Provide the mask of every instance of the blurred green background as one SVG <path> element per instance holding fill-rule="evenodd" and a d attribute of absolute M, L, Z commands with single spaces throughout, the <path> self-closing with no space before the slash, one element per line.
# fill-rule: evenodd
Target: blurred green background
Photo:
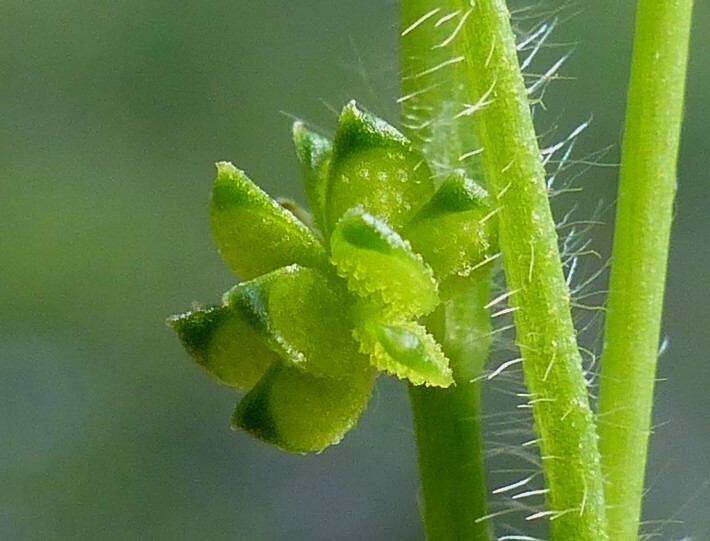
<path fill-rule="evenodd" d="M 347 2 L 96 0 L 3 0 L 0 4 L 0 540 L 300 540 L 422 540 L 412 433 L 403 384 L 381 378 L 366 415 L 341 445 L 317 457 L 286 456 L 228 429 L 235 393 L 214 383 L 190 362 L 163 320 L 195 301 L 214 301 L 234 282 L 211 243 L 207 212 L 215 160 L 232 159 L 270 192 L 302 199 L 299 171 L 289 138 L 292 115 L 332 130 L 336 110 L 352 97 L 391 121 L 397 122 L 397 4 L 392 1 Z M 710 540 L 709 324 L 710 320 L 710 184 L 708 178 L 710 107 L 710 3 L 697 1 L 665 327 L 670 346 L 662 358 L 647 502 L 648 531 L 660 531 L 665 540 L 690 535 Z M 554 41 L 577 45 L 562 74 L 571 78 L 555 83 L 546 96 L 549 117 L 562 131 L 592 117 L 592 125 L 580 142 L 577 156 L 614 144 L 602 161 L 616 162 L 630 49 L 633 1 L 589 0 L 558 30 Z M 614 201 L 615 169 L 595 166 L 576 183 L 584 187 L 582 216 L 592 214 L 597 201 Z M 608 258 L 611 212 L 594 232 L 594 248 Z"/>

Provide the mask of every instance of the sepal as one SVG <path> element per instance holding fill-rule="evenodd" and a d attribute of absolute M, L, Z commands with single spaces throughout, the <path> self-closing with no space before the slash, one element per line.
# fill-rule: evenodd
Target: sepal
<path fill-rule="evenodd" d="M 486 191 L 458 170 L 448 177 L 430 200 L 403 229 L 403 234 L 411 243 L 413 247 L 433 269 L 436 277 L 444 290 L 468 277 L 486 261 L 497 250 L 493 224 L 492 202 Z"/>
<path fill-rule="evenodd" d="M 352 373 L 348 379 L 320 378 L 289 365 L 275 364 L 259 382 L 238 404 L 232 417 L 232 428 L 241 428 L 260 440 L 290 452 L 301 453 L 319 452 L 339 442 L 355 424 L 364 409 L 371 394 L 375 372 L 370 368 Z"/>
<path fill-rule="evenodd" d="M 328 232 L 332 230 L 346 211 L 358 205 L 369 213 L 382 217 L 396 229 L 408 221 L 421 206 L 434 192 L 434 184 L 430 170 L 424 158 L 402 134 L 384 121 L 358 108 L 355 102 L 350 102 L 342 111 L 335 137 L 332 161 L 328 169 L 326 208 Z"/>
<path fill-rule="evenodd" d="M 315 223 L 322 233 L 325 229 L 325 212 L 327 176 L 327 171 L 333 152 L 333 144 L 330 139 L 309 129 L 302 122 L 298 121 L 292 127 L 293 136 L 296 152 L 302 168 L 306 194 Z"/>
<path fill-rule="evenodd" d="M 326 277 L 317 270 L 292 265 L 240 284 L 224 295 L 224 303 L 247 316 L 272 350 L 277 352 L 284 362 L 316 376 L 338 378 L 348 378 L 353 372 L 367 369 L 368 361 L 359 351 L 358 344 L 352 337 L 353 322 L 348 306 L 352 305 L 352 300 L 348 294 L 331 286 Z"/>
<path fill-rule="evenodd" d="M 370 355 L 371 362 L 378 370 L 385 371 L 402 379 L 407 379 L 411 384 L 441 387 L 449 387 L 453 382 L 452 372 L 449 366 L 449 361 L 436 341 L 421 324 L 413 322 L 387 323 L 370 319 L 357 328 L 354 334 L 361 344 L 362 350 Z"/>
<path fill-rule="evenodd" d="M 266 346 L 260 335 L 245 315 L 234 309 L 226 306 L 215 306 L 202 310 L 197 310 L 174 316 L 168 319 L 168 323 L 176 332 L 183 345 L 196 362 L 210 374 L 224 384 L 247 390 L 252 388 L 273 363 L 277 362 L 279 356 Z"/>
<path fill-rule="evenodd" d="M 438 303 L 437 284 L 429 267 L 412 249 L 410 244 L 385 222 L 359 208 L 350 210 L 337 225 L 331 237 L 331 260 L 338 270 L 338 274 L 347 280 L 348 288 L 377 310 L 403 318 L 417 317 L 432 311 Z"/>
<path fill-rule="evenodd" d="M 248 179 L 244 172 L 227 162 L 219 162 L 217 166 L 218 173 L 213 189 L 211 211 L 212 230 L 219 252 L 232 270 L 241 277 L 247 280 L 282 267 L 296 263 L 304 266 L 321 267 L 326 265 L 327 259 L 323 245 L 308 228 L 291 213 L 275 201 Z"/>

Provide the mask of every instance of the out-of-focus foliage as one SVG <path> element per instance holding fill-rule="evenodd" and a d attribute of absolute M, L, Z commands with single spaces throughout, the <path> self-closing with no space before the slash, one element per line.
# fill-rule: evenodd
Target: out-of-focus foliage
<path fill-rule="evenodd" d="M 163 321 L 166 314 L 182 310 L 191 299 L 218 301 L 216 293 L 233 286 L 233 278 L 214 251 L 209 232 L 208 209 L 214 162 L 228 158 L 240 164 L 269 192 L 302 200 L 299 165 L 290 148 L 291 114 L 323 127 L 332 126 L 339 106 L 352 96 L 396 125 L 396 4 L 377 2 L 206 2 L 6 0 L 0 4 L 0 538 L 9 540 L 142 539 L 189 540 L 421 539 L 411 430 L 401 386 L 379 383 L 369 410 L 345 443 L 317 458 L 283 456 L 230 431 L 224 413 L 232 406 L 232 391 L 216 387 L 193 366 Z M 710 373 L 707 368 L 710 275 L 707 245 L 710 187 L 706 182 L 709 112 L 710 60 L 702 30 L 710 25 L 710 3 L 697 2 L 665 328 L 670 347 L 661 360 L 657 421 L 664 424 L 656 430 L 650 467 L 649 519 L 685 519 L 687 524 L 670 530 L 703 538 L 710 529 L 706 491 L 692 499 L 710 470 L 707 418 Z M 592 127 L 578 144 L 578 158 L 619 140 L 630 43 L 632 4 L 593 0 L 557 30 L 556 43 L 579 43 L 562 73 L 575 79 L 555 82 L 545 96 L 550 125 L 558 122 L 561 135 L 593 114 Z M 614 169 L 598 167 L 577 181 L 588 218 L 598 200 L 612 201 Z M 605 255 L 607 227 L 599 226 L 597 248 Z M 619 161 L 614 147 L 602 161 Z M 563 49 L 549 49 L 555 59 Z"/>

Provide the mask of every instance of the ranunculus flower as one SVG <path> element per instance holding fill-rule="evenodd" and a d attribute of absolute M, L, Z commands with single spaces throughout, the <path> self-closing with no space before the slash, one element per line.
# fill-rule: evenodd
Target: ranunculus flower
<path fill-rule="evenodd" d="M 233 412 L 232 425 L 290 452 L 318 452 L 339 441 L 356 422 L 368 401 L 377 371 L 388 372 L 417 385 L 446 387 L 454 383 L 448 358 L 421 320 L 449 298 L 467 289 L 494 251 L 488 219 L 493 215 L 486 191 L 456 171 L 437 186 L 426 160 L 399 131 L 350 103 L 343 109 L 333 141 L 311 131 L 298 121 L 294 127 L 294 140 L 304 173 L 312 218 L 290 205 L 281 205 L 266 194 L 230 163 L 218 163 L 211 208 L 212 229 L 219 251 L 229 266 L 243 281 L 225 294 L 220 305 L 173 316 L 168 320 L 195 361 L 221 382 L 247 391 Z"/>

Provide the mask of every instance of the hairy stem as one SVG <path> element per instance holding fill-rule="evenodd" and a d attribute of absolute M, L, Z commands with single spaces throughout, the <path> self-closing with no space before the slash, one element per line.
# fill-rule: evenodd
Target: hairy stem
<path fill-rule="evenodd" d="M 585 380 L 570 311 L 569 292 L 563 275 L 555 227 L 548 200 L 544 171 L 533 125 L 528 97 L 519 66 L 509 13 L 503 0 L 479 0 L 473 4 L 461 0 L 458 7 L 469 16 L 462 30 L 465 43 L 464 57 L 468 75 L 468 84 L 475 92 L 475 116 L 478 139 L 483 148 L 482 158 L 489 190 L 499 200 L 499 240 L 506 278 L 515 312 L 516 333 L 537 431 L 548 492 L 547 501 L 551 518 L 552 540 L 599 541 L 608 539 L 600 462 L 594 416 L 590 408 Z"/>
<path fill-rule="evenodd" d="M 490 294 L 488 280 L 483 280 L 468 294 L 457 298 L 438 310 L 429 318 L 428 327 L 441 343 L 452 364 L 456 381 L 455 387 L 444 389 L 409 386 L 416 434 L 422 489 L 422 500 L 426 537 L 427 541 L 487 541 L 491 538 L 488 522 L 478 520 L 487 513 L 485 476 L 483 454 L 480 383 L 472 379 L 479 374 L 488 355 L 490 336 L 490 320 L 485 305 Z"/>
<path fill-rule="evenodd" d="M 600 446 L 605 477 L 610 532 L 616 541 L 637 540 L 639 525 L 658 350 L 674 194 L 676 190 L 676 166 L 682 117 L 692 6 L 692 0 L 638 0 L 636 24 L 623 144 L 609 296 L 602 367 L 599 409 Z"/>
<path fill-rule="evenodd" d="M 458 115 L 462 103 L 467 103 L 471 99 L 472 93 L 466 82 L 466 73 L 460 60 L 463 53 L 461 40 L 454 33 L 457 21 L 452 19 L 445 24 L 439 24 L 440 20 L 458 8 L 459 0 L 402 0 L 402 35 L 401 39 L 402 95 L 400 99 L 405 127 L 408 135 L 426 155 L 435 172 L 446 173 L 455 168 L 465 169 L 473 179 L 480 177 L 479 164 L 475 155 L 466 159 L 466 153 L 476 148 L 475 131 L 472 118 Z"/>
<path fill-rule="evenodd" d="M 429 318 L 428 324 L 451 361 L 456 385 L 447 389 L 409 387 L 417 439 L 425 529 L 427 541 L 487 541 L 492 538 L 488 522 L 479 520 L 487 513 L 487 494 L 483 456 L 483 439 L 480 383 L 474 380 L 480 376 L 489 353 L 491 324 L 486 306 L 490 297 L 490 272 L 481 272 L 477 284 L 468 293 L 454 298 Z M 455 168 L 463 168 L 472 179 L 480 176 L 475 160 L 462 160 L 461 156 L 475 147 L 475 132 L 470 118 L 456 117 L 457 105 L 468 100 L 469 91 L 464 78 L 466 73 L 451 62 L 452 47 L 457 47 L 457 40 L 449 40 L 452 25 L 436 25 L 440 18 L 451 11 L 448 0 L 402 0 L 401 8 L 402 111 L 406 132 L 425 154 L 436 175 L 444 175 Z M 452 68 L 442 71 L 440 65 Z"/>

